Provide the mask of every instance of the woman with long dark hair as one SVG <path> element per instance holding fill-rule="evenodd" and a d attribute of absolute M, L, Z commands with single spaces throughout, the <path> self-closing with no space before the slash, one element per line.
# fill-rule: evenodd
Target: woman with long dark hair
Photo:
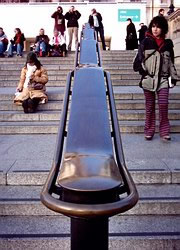
<path fill-rule="evenodd" d="M 21 72 L 20 80 L 16 91 L 14 102 L 18 105 L 22 105 L 25 113 L 31 113 L 35 112 L 39 103 L 45 103 L 48 101 L 45 84 L 48 82 L 48 77 L 47 72 L 42 66 L 35 53 L 34 52 L 30 52 L 27 56 L 27 58 L 26 63 Z"/>
<path fill-rule="evenodd" d="M 14 39 L 11 39 L 10 41 L 10 45 L 8 51 L 8 57 L 12 57 L 13 56 L 13 52 L 16 51 L 17 55 L 18 56 L 22 57 L 22 53 L 24 48 L 24 41 L 26 40 L 24 36 L 24 35 L 19 28 L 17 28 L 14 30 L 15 34 Z"/>

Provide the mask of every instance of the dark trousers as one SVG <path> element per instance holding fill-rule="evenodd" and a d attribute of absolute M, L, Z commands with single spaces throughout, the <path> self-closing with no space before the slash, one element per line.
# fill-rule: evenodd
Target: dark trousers
<path fill-rule="evenodd" d="M 106 48 L 104 36 L 104 29 L 99 27 L 95 27 L 95 30 L 97 34 L 97 38 L 98 38 L 98 34 L 99 32 L 102 43 L 102 46 L 103 50 L 106 50 Z"/>
<path fill-rule="evenodd" d="M 170 126 L 168 116 L 168 103 L 169 89 L 167 88 L 162 88 L 164 89 L 160 89 L 157 93 L 159 109 L 159 130 L 160 136 L 164 136 L 169 135 L 170 131 Z M 155 92 L 144 90 L 145 100 L 146 111 L 145 130 L 144 128 L 145 135 L 152 136 L 154 135 L 155 131 L 155 124 L 156 120 L 155 109 L 155 99 L 156 95 Z"/>
<path fill-rule="evenodd" d="M 41 99 L 39 98 L 35 98 L 31 99 L 29 98 L 25 100 L 24 100 L 22 104 L 24 111 L 24 113 L 32 113 L 36 112 L 38 105 Z"/>

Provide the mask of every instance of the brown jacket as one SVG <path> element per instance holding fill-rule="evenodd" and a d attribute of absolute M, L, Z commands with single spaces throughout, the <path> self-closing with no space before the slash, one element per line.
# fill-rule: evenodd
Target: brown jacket
<path fill-rule="evenodd" d="M 21 91 L 19 95 L 14 98 L 14 103 L 18 104 L 17 105 L 22 103 L 25 100 L 29 98 L 33 99 L 34 98 L 41 98 L 40 104 L 41 103 L 46 103 L 48 100 L 48 98 L 46 94 L 46 89 L 45 85 L 48 81 L 48 78 L 47 71 L 42 67 L 34 72 L 34 76 L 32 78 L 31 82 L 34 83 L 41 83 L 43 86 L 43 88 L 39 90 L 35 90 L 32 86 L 27 87 L 29 88 L 24 88 L 24 84 L 26 77 L 27 68 L 25 67 L 24 67 L 21 72 L 20 80 L 18 85 L 18 89 L 22 89 L 22 93 Z"/>

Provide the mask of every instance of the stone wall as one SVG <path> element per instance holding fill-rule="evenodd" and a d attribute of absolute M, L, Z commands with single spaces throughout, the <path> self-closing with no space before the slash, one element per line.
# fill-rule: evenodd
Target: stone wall
<path fill-rule="evenodd" d="M 177 63 L 180 68 L 180 8 L 178 9 L 168 17 L 169 29 L 168 37 L 173 40 L 174 45 L 175 57 L 176 65 Z"/>

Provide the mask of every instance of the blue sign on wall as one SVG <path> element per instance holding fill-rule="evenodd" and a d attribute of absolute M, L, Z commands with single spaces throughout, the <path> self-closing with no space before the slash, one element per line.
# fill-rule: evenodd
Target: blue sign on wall
<path fill-rule="evenodd" d="M 126 22 L 127 18 L 131 18 L 133 22 L 140 22 L 140 9 L 118 9 L 118 21 L 121 22 Z"/>

